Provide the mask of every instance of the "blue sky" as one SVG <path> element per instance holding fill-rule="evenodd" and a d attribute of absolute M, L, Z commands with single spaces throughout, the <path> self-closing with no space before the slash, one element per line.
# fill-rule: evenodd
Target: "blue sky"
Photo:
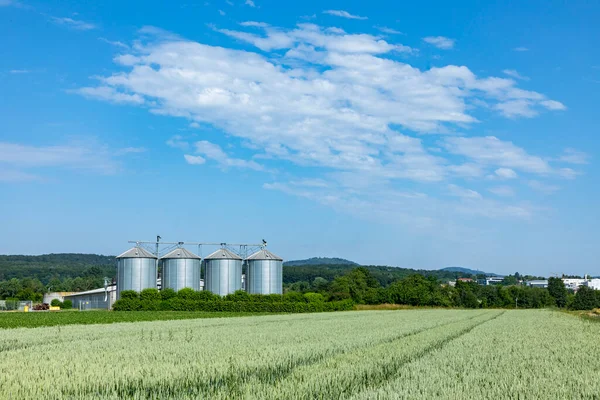
<path fill-rule="evenodd" d="M 509 3 L 500 1 L 426 2 L 347 1 L 286 3 L 273 1 L 139 2 L 24 2 L 0 0 L 0 204 L 1 210 L 0 253 L 95 252 L 114 255 L 126 249 L 128 239 L 151 239 L 158 233 L 166 240 L 249 242 L 267 239 L 271 250 L 287 259 L 321 256 L 345 257 L 361 263 L 432 269 L 456 264 L 496 272 L 598 274 L 598 138 L 600 91 L 600 57 L 597 46 L 600 6 L 587 2 L 534 1 Z"/>

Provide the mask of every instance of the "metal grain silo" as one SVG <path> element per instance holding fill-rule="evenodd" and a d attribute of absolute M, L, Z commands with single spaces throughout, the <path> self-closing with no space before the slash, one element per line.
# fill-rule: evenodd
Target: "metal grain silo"
<path fill-rule="evenodd" d="M 178 291 L 184 288 L 190 288 L 196 291 L 201 290 L 200 285 L 201 258 L 195 254 L 183 248 L 178 248 L 161 257 L 160 261 L 162 266 L 162 289 L 169 288 Z"/>
<path fill-rule="evenodd" d="M 247 292 L 251 294 L 282 294 L 282 265 L 283 259 L 277 256 L 265 249 L 263 249 L 247 257 L 246 288 Z"/>
<path fill-rule="evenodd" d="M 151 253 L 139 247 L 135 247 L 117 256 L 117 299 L 120 299 L 120 293 L 124 290 L 132 290 L 139 292 L 147 288 L 157 288 L 157 257 Z"/>
<path fill-rule="evenodd" d="M 205 289 L 213 293 L 223 296 L 234 292 L 241 289 L 242 271 L 242 258 L 226 249 L 220 249 L 204 258 L 205 272 L 204 281 L 205 285 Z"/>

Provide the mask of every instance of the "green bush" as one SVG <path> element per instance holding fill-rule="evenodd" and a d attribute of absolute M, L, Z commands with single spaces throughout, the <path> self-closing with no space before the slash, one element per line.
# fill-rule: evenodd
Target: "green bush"
<path fill-rule="evenodd" d="M 198 301 L 217 301 L 222 300 L 220 296 L 209 291 L 205 290 L 206 291 L 199 291 L 195 293 L 194 299 Z"/>
<path fill-rule="evenodd" d="M 120 292 L 120 299 L 139 299 L 139 295 L 136 291 L 132 290 L 125 290 Z"/>
<path fill-rule="evenodd" d="M 151 288 L 146 288 L 148 289 L 143 289 L 140 293 L 140 298 L 143 302 L 148 301 L 160 301 L 161 299 L 161 293 L 157 290 L 159 289 Z"/>
<path fill-rule="evenodd" d="M 305 301 L 309 303 L 322 303 L 326 300 L 325 299 L 323 295 L 319 293 L 315 293 L 309 292 L 303 295 Z"/>
<path fill-rule="evenodd" d="M 353 309 L 354 303 L 350 300 L 326 303 L 286 302 L 273 303 L 263 302 L 250 302 L 219 300 L 220 301 L 199 301 L 188 299 L 176 298 L 172 298 L 168 300 L 158 301 L 142 301 L 138 299 L 121 299 L 116 302 L 112 308 L 116 311 L 151 311 L 158 310 L 181 311 L 200 311 L 213 312 L 217 311 L 238 312 L 263 312 L 286 313 L 321 312 L 326 311 L 340 311 Z"/>
<path fill-rule="evenodd" d="M 283 295 L 283 301 L 286 302 L 305 302 L 305 299 L 302 293 L 296 292 L 288 292 Z"/>
<path fill-rule="evenodd" d="M 242 290 L 238 290 L 233 293 L 224 296 L 223 300 L 227 301 L 231 301 L 246 302 L 250 301 L 250 295 L 246 292 Z"/>
<path fill-rule="evenodd" d="M 186 288 L 179 290 L 177 293 L 177 298 L 182 299 L 187 299 L 192 300 L 194 299 L 196 295 L 196 291 L 190 288 Z"/>
<path fill-rule="evenodd" d="M 162 289 L 160 293 L 161 295 L 161 299 L 164 300 L 168 300 L 177 296 L 177 294 L 174 289 L 170 288 L 164 288 L 166 289 Z"/>
<path fill-rule="evenodd" d="M 62 308 L 65 309 L 71 309 L 72 307 L 72 301 L 70 299 L 66 299 L 62 304 Z"/>
<path fill-rule="evenodd" d="M 51 306 L 56 307 L 62 307 L 62 305 L 63 305 L 59 299 L 53 299 L 50 304 Z"/>

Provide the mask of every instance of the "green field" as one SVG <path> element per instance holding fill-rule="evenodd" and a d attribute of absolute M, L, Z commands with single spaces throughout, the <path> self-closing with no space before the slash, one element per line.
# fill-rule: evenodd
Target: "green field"
<path fill-rule="evenodd" d="M 577 398 L 597 399 L 600 392 L 600 325 L 565 313 L 541 310 L 405 310 L 401 311 L 367 311 L 145 322 L 103 325 L 77 325 L 24 329 L 0 330 L 0 398 L 26 399 L 101 398 L 253 399 L 556 399 Z"/>
<path fill-rule="evenodd" d="M 161 311 L 136 311 L 120 312 L 98 311 L 61 311 L 59 312 L 8 312 L 0 313 L 0 329 L 21 328 L 21 327 L 32 328 L 46 326 L 93 324 L 105 324 L 125 322 L 190 319 L 232 317 L 237 316 L 263 315 L 268 313 L 228 312 Z"/>

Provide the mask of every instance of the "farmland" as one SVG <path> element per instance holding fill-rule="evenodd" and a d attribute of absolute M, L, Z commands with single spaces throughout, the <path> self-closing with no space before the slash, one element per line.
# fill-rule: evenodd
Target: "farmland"
<path fill-rule="evenodd" d="M 600 325 L 568 314 L 543 310 L 431 310 L 372 311 L 143 322 L 123 324 L 57 326 L 40 328 L 0 329 L 0 397 L 20 399 L 105 398 L 208 398 L 311 399 L 315 398 L 386 399 L 476 398 L 481 399 L 537 398 L 596 398 L 600 390 L 599 370 Z"/>

